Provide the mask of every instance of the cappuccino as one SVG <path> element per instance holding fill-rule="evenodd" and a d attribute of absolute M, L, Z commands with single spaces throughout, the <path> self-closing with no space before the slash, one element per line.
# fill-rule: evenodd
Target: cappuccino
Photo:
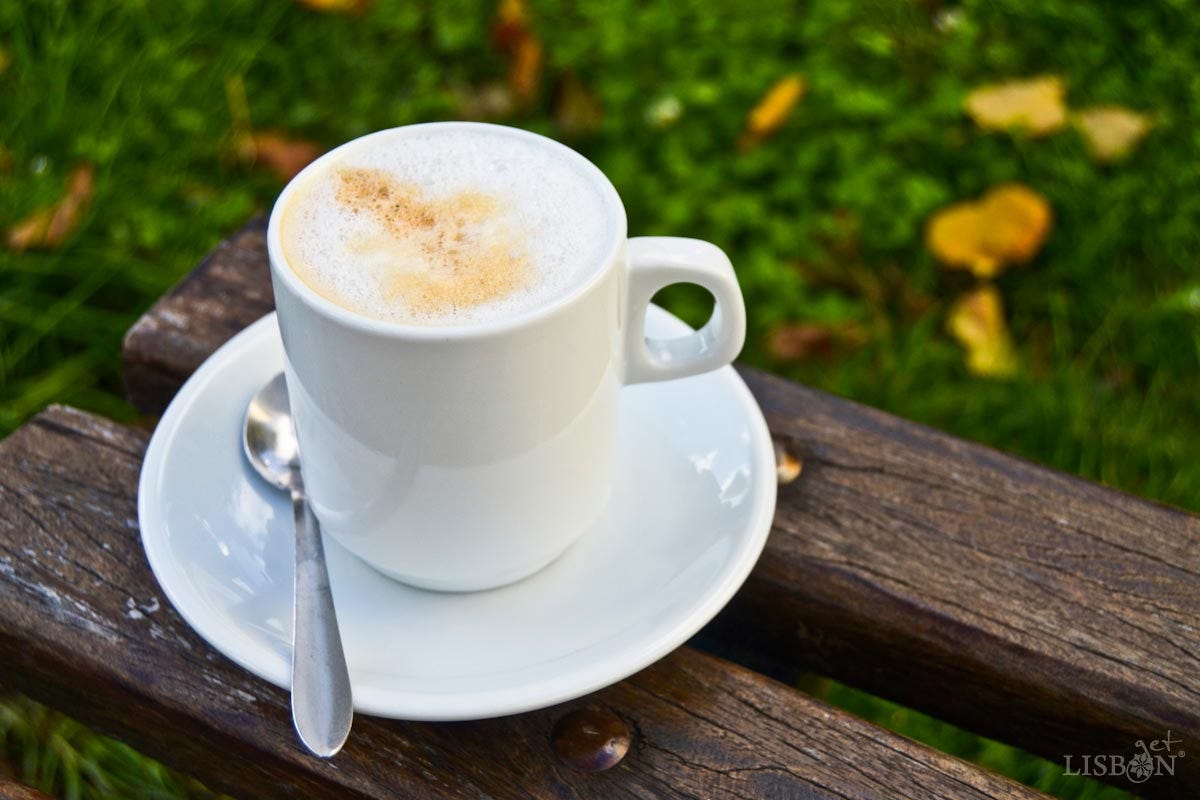
<path fill-rule="evenodd" d="M 615 216 L 592 180 L 571 160 L 543 143 L 480 126 L 469 130 L 405 129 L 373 135 L 343 148 L 304 177 L 280 216 L 280 236 L 287 266 L 314 292 L 349 311 L 381 321 L 425 325 L 457 325 L 493 321 L 518 316 L 550 303 L 584 281 L 599 263 L 617 228 Z"/>

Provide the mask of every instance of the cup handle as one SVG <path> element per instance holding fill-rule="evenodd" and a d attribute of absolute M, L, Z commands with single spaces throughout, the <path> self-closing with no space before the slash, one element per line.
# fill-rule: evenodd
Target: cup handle
<path fill-rule="evenodd" d="M 706 241 L 675 237 L 635 237 L 628 240 L 627 314 L 625 336 L 624 384 L 630 384 L 675 379 L 705 372 L 730 364 L 744 345 L 746 322 L 743 298 L 730 260 L 720 248 Z M 645 334 L 645 318 L 651 299 L 661 288 L 678 283 L 693 283 L 707 289 L 715 299 L 712 316 L 700 330 L 682 337 L 668 339 L 648 338 Z"/>

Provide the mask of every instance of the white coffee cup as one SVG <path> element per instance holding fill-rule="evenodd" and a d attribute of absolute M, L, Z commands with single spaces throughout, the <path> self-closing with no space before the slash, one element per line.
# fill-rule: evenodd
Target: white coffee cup
<path fill-rule="evenodd" d="M 618 391 L 622 386 L 689 376 L 728 365 L 740 350 L 745 336 L 745 308 L 730 260 L 717 246 L 698 240 L 668 237 L 626 238 L 626 213 L 614 188 L 598 168 L 562 144 L 526 131 L 481 123 L 447 122 L 411 126 L 368 135 L 324 155 L 296 177 L 281 193 L 269 220 L 268 245 L 275 298 L 286 357 L 285 370 L 309 497 L 324 532 L 374 568 L 407 584 L 438 590 L 479 590 L 507 584 L 534 573 L 561 555 L 601 515 L 614 481 Z M 525 139 L 544 150 L 546 159 L 565 160 L 587 177 L 617 220 L 603 254 L 571 289 L 544 306 L 503 319 L 458 325 L 415 325 L 381 321 L 347 310 L 314 291 L 288 266 L 281 237 L 281 214 L 308 175 L 324 170 L 344 149 L 381 135 L 402 143 L 404 135 L 470 129 Z M 715 296 L 714 315 L 700 331 L 675 340 L 648 339 L 644 334 L 645 311 L 657 290 L 675 283 L 696 283 Z"/>

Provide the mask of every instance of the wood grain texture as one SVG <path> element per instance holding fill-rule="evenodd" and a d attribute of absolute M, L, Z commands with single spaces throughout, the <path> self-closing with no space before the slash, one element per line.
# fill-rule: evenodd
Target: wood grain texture
<path fill-rule="evenodd" d="M 0 800 L 52 800 L 51 796 L 18 783 L 0 772 Z"/>
<path fill-rule="evenodd" d="M 1136 739 L 1161 738 L 1169 728 L 1200 751 L 1200 528 L 1196 517 L 1124 495 L 746 367 L 740 370 L 766 412 L 774 435 L 804 459 L 800 480 L 781 488 L 776 524 L 762 559 L 746 587 L 701 638 L 707 646 L 782 675 L 790 664 L 814 669 L 1061 762 L 1064 754 L 1131 753 Z M 129 337 L 126 363 L 161 365 L 128 376 L 129 386 L 149 414 L 160 412 L 172 390 L 211 350 L 267 309 L 260 301 L 239 304 L 233 287 L 270 280 L 258 222 L 232 238 L 238 244 L 235 262 L 217 252 L 166 302 L 179 316 L 175 339 L 163 341 Z M 1200 792 L 1200 758 L 1192 758 L 1171 785 L 1187 797 Z M 156 306 L 147 319 L 164 315 Z"/>
<path fill-rule="evenodd" d="M 1200 745 L 1200 518 L 1026 462 L 912 423 L 750 369 L 742 372 L 767 415 L 771 427 L 805 463 L 799 480 L 781 488 L 774 529 L 765 554 L 747 585 L 709 633 L 778 659 L 788 659 L 1061 762 L 1065 754 L 1134 754 L 1136 740 L 1162 739 L 1169 730 L 1193 747 Z M 1183 758 L 1177 776 L 1137 790 L 1156 796 L 1196 797 L 1200 789 L 1200 759 Z"/>
<path fill-rule="evenodd" d="M 1040 797 L 1026 788 L 877 728 L 754 673 L 685 647 L 640 674 L 583 700 L 528 714 L 472 723 L 406 723 L 359 717 L 345 751 L 329 762 L 305 755 L 290 728 L 286 694 L 234 666 L 199 639 L 163 598 L 141 551 L 136 520 L 136 485 L 146 440 L 144 433 L 58 406 L 37 417 L 0 445 L 0 670 L 14 687 L 115 735 L 168 764 L 201 777 L 211 787 L 247 798 L 545 797 L 595 798 L 827 798 L 844 797 L 927 798 Z M 632 750 L 614 769 L 590 775 L 575 772 L 556 761 L 550 743 L 556 721 L 569 711 L 589 703 L 613 710 L 634 730 Z"/>

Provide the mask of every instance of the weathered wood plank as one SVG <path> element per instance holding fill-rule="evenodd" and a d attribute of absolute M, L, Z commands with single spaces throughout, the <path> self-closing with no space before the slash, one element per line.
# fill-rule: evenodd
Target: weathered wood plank
<path fill-rule="evenodd" d="M 0 800 L 53 800 L 50 796 L 34 789 L 20 784 L 0 773 Z"/>
<path fill-rule="evenodd" d="M 1016 784 L 856 719 L 761 676 L 687 648 L 585 701 L 503 719 L 453 724 L 404 723 L 359 717 L 346 749 L 331 762 L 310 758 L 298 747 L 290 727 L 286 694 L 236 667 L 199 640 L 162 597 L 141 551 L 136 518 L 136 487 L 146 435 L 74 410 L 53 407 L 0 444 L 0 669 L 19 690 L 63 709 L 234 796 L 374 798 L 415 797 L 805 797 L 967 798 L 1041 796 Z M 611 709 L 635 731 L 632 750 L 616 768 L 594 775 L 576 773 L 555 760 L 549 739 L 557 719 L 587 702 Z"/>
<path fill-rule="evenodd" d="M 1162 739 L 1169 730 L 1189 743 L 1200 743 L 1200 518 L 1093 484 L 756 371 L 743 372 L 775 431 L 805 462 L 800 480 L 782 487 L 768 551 L 745 588 L 710 633 L 780 659 L 789 659 L 1002 740 L 1012 741 L 1061 763 L 1066 754 L 1133 754 L 1136 740 Z M 1152 791 L 1194 797 L 1200 789 L 1200 760 L 1183 758 L 1176 778 L 1164 778 Z"/>
<path fill-rule="evenodd" d="M 1191 742 L 1200 742 L 1200 526 L 1195 517 L 1063 475 L 850 402 L 743 367 L 743 375 L 765 409 L 774 434 L 805 459 L 801 478 L 781 491 L 776 526 L 759 567 L 729 609 L 705 633 L 705 640 L 756 665 L 789 662 L 822 672 L 1060 761 L 1068 753 L 1130 753 L 1136 739 L 1161 738 L 1168 728 Z M 259 222 L 235 236 L 237 258 L 229 260 L 217 252 L 139 326 L 164 327 L 163 313 L 175 314 L 172 340 L 132 335 L 126 344 L 126 362 L 143 365 L 126 379 L 147 413 L 160 412 L 173 388 L 221 342 L 267 310 L 269 277 Z M 1195 792 L 1200 784 L 1200 759 L 1190 759 L 1173 785 Z M 259 284 L 258 300 L 241 303 L 232 287 Z"/>

